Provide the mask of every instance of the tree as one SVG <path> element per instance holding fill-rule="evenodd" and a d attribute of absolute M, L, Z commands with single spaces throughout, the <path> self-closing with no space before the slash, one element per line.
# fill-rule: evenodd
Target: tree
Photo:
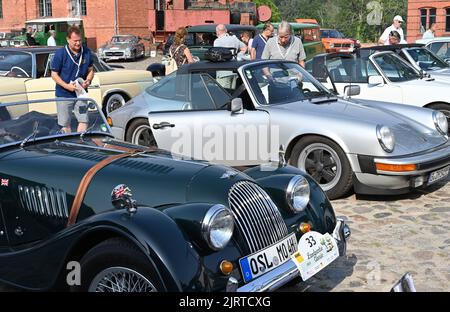
<path fill-rule="evenodd" d="M 274 3 L 279 7 L 282 19 L 293 21 L 297 18 L 312 18 L 316 19 L 322 28 L 335 28 L 343 32 L 348 36 L 364 41 L 377 41 L 383 30 L 392 23 L 392 19 L 396 14 L 406 18 L 408 0 L 316 0 L 312 2 L 305 0 L 274 0 Z"/>

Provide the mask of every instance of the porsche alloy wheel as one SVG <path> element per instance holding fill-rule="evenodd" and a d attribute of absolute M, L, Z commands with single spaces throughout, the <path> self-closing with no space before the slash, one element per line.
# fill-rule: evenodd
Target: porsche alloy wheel
<path fill-rule="evenodd" d="M 155 286 L 144 276 L 134 270 L 124 267 L 110 267 L 100 272 L 95 276 L 90 285 L 88 291 L 91 292 L 156 292 L 157 290 Z"/>
<path fill-rule="evenodd" d="M 128 128 L 125 140 L 134 144 L 143 146 L 152 147 L 156 147 L 157 143 L 154 137 L 151 129 L 149 124 L 147 120 L 143 118 L 140 118 L 133 121 Z"/>
<path fill-rule="evenodd" d="M 337 144 L 327 138 L 316 136 L 310 136 L 299 141 L 294 147 L 289 162 L 293 165 L 306 172 L 316 181 L 327 194 L 330 199 L 334 199 L 343 196 L 349 191 L 352 186 L 352 170 L 345 154 Z"/>

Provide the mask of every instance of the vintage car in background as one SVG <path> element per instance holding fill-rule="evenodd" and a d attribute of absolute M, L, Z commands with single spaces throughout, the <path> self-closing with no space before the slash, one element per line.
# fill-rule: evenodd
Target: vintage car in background
<path fill-rule="evenodd" d="M 450 121 L 450 99 L 449 95 L 450 83 L 437 80 L 416 70 L 413 66 L 392 51 L 381 51 L 373 54 L 372 48 L 362 48 L 352 53 L 330 54 L 317 56 L 305 64 L 308 71 L 330 89 L 335 89 L 338 94 L 345 95 L 344 89 L 351 85 L 360 87 L 360 93 L 353 98 L 360 99 L 405 104 L 434 109 L 443 112 Z"/>
<path fill-rule="evenodd" d="M 392 51 L 404 59 L 417 70 L 426 74 L 430 74 L 433 79 L 450 82 L 450 64 L 426 48 L 425 48 L 423 44 L 402 44 L 400 45 L 394 45 L 370 47 L 369 49 L 374 53 L 382 51 Z"/>
<path fill-rule="evenodd" d="M 318 24 L 310 23 L 290 23 L 290 24 L 295 35 L 301 38 L 306 55 L 306 61 L 317 55 L 325 52 L 325 48 L 321 40 L 320 30 L 320 26 Z M 272 23 L 274 30 L 274 34 L 276 34 L 278 29 L 279 23 Z M 262 31 L 264 24 L 260 24 L 256 26 L 258 30 Z"/>
<path fill-rule="evenodd" d="M 350 231 L 345 222 L 337 218 L 326 195 L 312 178 L 296 168 L 285 165 L 283 156 L 273 164 L 272 171 L 255 168 L 241 172 L 229 168 L 171 154 L 165 151 L 138 146 L 113 139 L 105 118 L 92 100 L 51 99 L 47 100 L 0 104 L 0 280 L 28 290 L 67 289 L 68 273 L 75 260 L 81 265 L 81 284 L 71 283 L 71 290 L 107 292 L 147 291 L 272 291 L 300 276 L 306 280 L 345 252 Z M 72 122 L 72 133 L 61 133 L 56 114 L 50 113 L 49 105 L 74 105 L 74 110 L 68 117 Z M 308 272 L 302 271 L 290 257 L 298 251 L 297 244 L 303 242 L 305 252 L 323 255 L 328 259 L 310 259 L 303 264 L 310 266 Z M 77 120 L 88 121 L 87 131 L 77 132 Z M 325 242 L 331 250 L 324 251 Z"/>
<path fill-rule="evenodd" d="M 209 48 L 213 47 L 214 41 L 217 38 L 216 33 L 216 28 L 217 24 L 207 24 L 201 25 L 191 26 L 187 28 L 188 34 L 185 43 L 187 45 L 193 56 L 199 57 L 199 60 L 204 60 L 205 58 L 204 53 L 209 50 Z M 239 39 L 242 32 L 246 31 L 250 33 L 252 38 L 254 37 L 257 32 L 256 26 L 249 25 L 229 24 L 225 24 L 227 30 L 230 35 L 234 35 Z M 164 55 L 168 55 L 170 46 L 173 44 L 173 35 L 171 35 L 166 42 L 163 49 Z"/>
<path fill-rule="evenodd" d="M 100 59 L 104 61 L 115 60 L 130 60 L 134 61 L 138 58 L 141 58 L 145 56 L 145 47 L 140 37 L 133 35 L 115 35 L 109 42 L 102 46 L 97 49 L 97 54 Z"/>
<path fill-rule="evenodd" d="M 335 29 L 320 29 L 321 39 L 327 53 L 338 52 L 352 52 L 358 46 L 355 46 L 355 41 L 351 39 L 345 37 L 342 33 Z"/>
<path fill-rule="evenodd" d="M 55 96 L 55 82 L 52 80 L 50 66 L 52 59 L 57 47 L 27 47 L 25 48 L 6 48 L 0 49 L 0 102 L 9 102 L 42 99 L 51 98 Z M 113 110 L 119 107 L 153 83 L 153 79 L 150 73 L 144 70 L 121 70 L 120 73 L 99 60 L 95 54 L 93 54 L 94 62 L 95 75 L 91 85 L 88 90 L 89 96 L 101 104 L 104 113 L 108 114 Z"/>
<path fill-rule="evenodd" d="M 427 48 L 443 59 L 448 62 L 450 62 L 450 37 L 435 37 L 437 38 L 429 39 L 421 39 L 416 41 L 416 43 L 423 44 L 425 44 L 426 48 Z"/>
<path fill-rule="evenodd" d="M 47 41 L 50 36 L 49 30 L 55 30 L 56 34 L 55 42 L 58 46 L 62 46 L 67 44 L 67 31 L 70 26 L 78 26 L 82 33 L 82 40 L 84 44 L 86 42 L 86 38 L 84 32 L 83 20 L 79 18 L 74 17 L 60 18 L 45 18 L 25 21 L 25 28 L 23 29 L 24 33 L 15 37 L 12 39 L 26 41 L 26 32 L 29 26 L 36 31 L 35 38 L 37 44 L 41 46 L 47 46 Z"/>
<path fill-rule="evenodd" d="M 338 98 L 297 64 L 292 62 L 271 60 L 247 62 L 202 62 L 185 65 L 176 72 L 163 78 L 110 115 L 109 122 L 116 138 L 143 145 L 151 146 L 156 144 L 160 148 L 212 161 L 238 167 L 253 166 L 269 161 L 280 145 L 284 146 L 287 160 L 290 164 L 307 172 L 317 181 L 331 199 L 341 197 L 352 189 L 358 194 L 397 194 L 407 192 L 414 188 L 426 186 L 448 176 L 450 160 L 450 143 L 447 136 L 448 124 L 442 112 L 405 105 L 348 101 Z M 359 91 L 359 86 L 345 87 L 347 95 L 356 95 Z M 187 148 L 180 152 L 184 138 L 188 141 Z M 256 155 L 254 151 L 268 151 Z"/>
<path fill-rule="evenodd" d="M 26 40 L 21 39 L 3 38 L 1 39 L 0 40 L 0 47 L 18 47 L 29 46 Z"/>

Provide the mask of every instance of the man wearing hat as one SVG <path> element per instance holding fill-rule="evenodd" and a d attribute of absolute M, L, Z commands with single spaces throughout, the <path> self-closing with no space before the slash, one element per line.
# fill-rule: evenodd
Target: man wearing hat
<path fill-rule="evenodd" d="M 402 23 L 404 23 L 404 21 L 401 16 L 397 15 L 398 16 L 395 16 L 393 20 L 393 24 L 385 29 L 385 30 L 380 38 L 378 43 L 381 45 L 389 45 L 389 34 L 393 31 L 395 31 L 399 33 L 401 38 L 400 43 L 406 43 L 403 32 L 402 28 Z"/>

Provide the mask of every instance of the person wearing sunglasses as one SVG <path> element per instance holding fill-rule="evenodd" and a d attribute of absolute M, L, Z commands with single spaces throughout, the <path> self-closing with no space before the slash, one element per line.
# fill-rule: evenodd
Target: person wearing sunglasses
<path fill-rule="evenodd" d="M 397 15 L 398 16 L 395 16 L 393 20 L 393 24 L 385 29 L 385 30 L 380 38 L 378 43 L 381 45 L 389 45 L 389 36 L 392 31 L 397 31 L 400 35 L 400 43 L 405 43 L 402 25 L 404 21 L 401 16 Z"/>

